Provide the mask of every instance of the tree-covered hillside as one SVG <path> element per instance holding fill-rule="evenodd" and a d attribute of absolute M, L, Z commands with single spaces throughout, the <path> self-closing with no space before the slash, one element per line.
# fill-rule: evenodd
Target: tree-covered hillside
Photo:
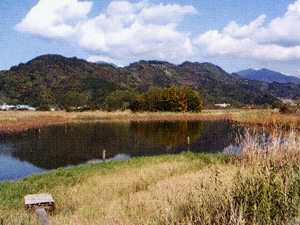
<path fill-rule="evenodd" d="M 58 55 L 43 55 L 32 60 L 24 64 L 22 63 L 7 70 L 0 72 L 0 100 L 9 104 L 28 104 L 32 106 L 56 106 L 60 107 L 87 106 L 91 108 L 97 108 L 104 107 L 108 96 L 113 94 L 116 91 L 128 91 L 136 93 L 137 96 L 147 92 L 152 87 L 164 88 L 179 87 L 188 87 L 200 93 L 204 106 L 225 102 L 234 105 L 255 104 L 259 105 L 266 104 L 272 104 L 276 99 L 273 97 L 280 93 L 279 89 L 280 84 L 269 84 L 262 82 L 248 80 L 236 74 L 228 74 L 219 67 L 209 63 L 197 63 L 185 62 L 180 65 L 175 65 L 167 62 L 157 61 L 142 61 L 131 64 L 123 68 L 117 68 L 108 64 L 103 64 L 91 63 L 81 59 L 73 58 L 68 58 Z M 299 86 L 295 85 L 291 89 L 299 91 Z M 293 97 L 291 91 L 288 97 Z"/>

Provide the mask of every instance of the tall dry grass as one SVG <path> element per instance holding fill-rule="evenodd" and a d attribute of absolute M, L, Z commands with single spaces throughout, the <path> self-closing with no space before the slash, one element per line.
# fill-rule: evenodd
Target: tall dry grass
<path fill-rule="evenodd" d="M 233 207 L 238 214 L 242 215 L 243 220 L 247 223 L 252 224 L 299 224 L 300 206 L 300 140 L 299 133 L 294 130 L 286 130 L 276 129 L 269 133 L 265 133 L 254 131 L 246 130 L 245 136 L 240 144 L 243 149 L 238 162 L 250 172 L 245 176 L 237 173 L 234 187 L 231 195 L 233 203 Z"/>
<path fill-rule="evenodd" d="M 203 114 L 199 113 L 186 113 L 164 112 L 152 112 L 134 113 L 130 111 L 116 111 L 112 112 L 100 111 L 68 112 L 60 111 L 51 112 L 32 111 L 0 111 L 0 132 L 14 132 L 24 131 L 30 129 L 40 128 L 46 126 L 57 124 L 68 123 L 88 122 L 111 121 L 120 121 L 118 120 L 127 121 L 171 121 L 186 120 L 184 121 L 193 120 L 213 120 L 230 119 L 230 113 L 223 114 L 219 112 L 217 114 L 212 112 Z"/>
<path fill-rule="evenodd" d="M 212 218 L 209 205 L 213 203 L 219 207 L 222 207 L 220 199 L 226 198 L 226 192 L 224 187 L 231 184 L 232 180 L 230 174 L 236 172 L 234 167 L 229 170 L 222 166 L 218 167 L 206 168 L 200 171 L 191 171 L 188 168 L 192 165 L 185 163 L 166 163 L 158 165 L 152 166 L 137 170 L 125 171 L 112 177 L 98 176 L 88 179 L 86 185 L 75 186 L 72 190 L 60 196 L 68 205 L 61 205 L 61 209 L 68 208 L 74 209 L 71 214 L 56 215 L 52 219 L 55 224 L 75 223 L 82 224 L 92 223 L 95 224 L 192 224 L 196 223 L 209 224 L 227 215 L 222 215 L 221 209 L 218 218 Z M 218 175 L 215 174 L 216 170 L 218 170 Z M 65 201 L 66 196 L 69 201 Z M 88 207 L 85 202 L 89 202 Z"/>
<path fill-rule="evenodd" d="M 259 166 L 267 167 L 271 165 L 275 165 L 283 167 L 286 166 L 298 166 L 300 163 L 300 136 L 299 131 L 293 129 L 289 130 L 285 130 L 277 128 L 270 131 L 266 132 L 262 130 L 250 129 L 245 129 L 244 137 L 241 138 L 240 145 L 243 150 L 241 155 L 241 159 L 244 165 Z"/>
<path fill-rule="evenodd" d="M 99 111 L 71 112 L 58 111 L 52 112 L 30 111 L 0 111 L 0 132 L 5 132 L 22 131 L 33 128 L 37 128 L 54 124 L 85 122 L 91 122 L 125 120 L 130 121 L 132 120 L 137 121 L 159 121 L 192 120 L 229 120 L 245 124 L 259 125 L 269 127 L 293 128 L 298 129 L 300 128 L 300 117 L 295 114 L 281 114 L 278 112 L 273 112 L 270 110 L 246 110 L 241 109 L 237 110 L 205 110 L 200 113 L 190 113 L 160 112 L 152 112 L 134 113 L 130 111 L 117 111 L 113 112 Z"/>
<path fill-rule="evenodd" d="M 260 109 L 258 110 L 241 110 L 234 114 L 232 114 L 232 120 L 235 121 L 245 124 L 257 125 L 261 126 L 270 127 L 276 127 L 288 129 L 294 128 L 295 129 L 299 129 L 300 127 L 300 119 L 299 115 L 294 113 L 288 114 L 283 114 L 279 112 L 275 112 L 271 110 L 266 110 Z"/>
<path fill-rule="evenodd" d="M 126 119 L 134 114 L 129 111 L 123 111 L 109 112 L 97 111 L 75 112 L 71 112 L 57 111 L 53 112 L 31 111 L 0 111 L 0 132 L 17 132 L 24 131 L 30 129 L 34 129 L 56 124 L 71 123 L 83 122 L 83 121 L 87 122 L 109 120 Z"/>

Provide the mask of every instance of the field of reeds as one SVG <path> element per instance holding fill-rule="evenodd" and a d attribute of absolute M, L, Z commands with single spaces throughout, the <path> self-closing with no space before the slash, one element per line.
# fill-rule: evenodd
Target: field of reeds
<path fill-rule="evenodd" d="M 295 113 L 290 113 L 292 114 L 285 113 L 275 112 L 271 110 L 265 110 L 259 109 L 261 110 L 240 110 L 233 114 L 231 114 L 231 119 L 233 119 L 233 121 L 240 122 L 246 124 L 256 125 L 260 126 L 269 127 L 274 127 L 286 129 L 299 129 L 300 127 L 300 115 Z"/>
<path fill-rule="evenodd" d="M 54 124 L 63 123 L 86 122 L 116 120 L 157 120 L 217 120 L 229 120 L 240 123 L 270 127 L 291 128 L 298 129 L 300 126 L 300 116 L 297 114 L 283 114 L 265 109 L 246 110 L 242 109 L 231 109 L 229 110 L 205 110 L 200 113 L 186 113 L 164 112 L 152 112 L 134 113 L 130 111 L 117 111 L 113 112 L 99 111 L 71 112 L 59 111 L 50 112 L 34 111 L 0 111 L 0 132 L 4 132 L 23 131 L 32 128 L 38 128 Z"/>
<path fill-rule="evenodd" d="M 60 111 L 49 112 L 37 111 L 0 111 L 0 132 L 15 132 L 24 131 L 33 128 L 39 128 L 55 124 L 67 123 L 86 122 L 112 121 L 121 120 L 125 120 L 144 121 L 148 120 L 155 121 L 164 121 L 187 120 L 213 120 L 232 119 L 233 115 L 237 115 L 237 111 L 233 110 L 219 111 L 217 110 L 207 111 L 200 113 L 185 113 L 163 112 L 152 112 L 134 113 L 130 111 L 116 111 L 114 112 L 98 111 L 70 112 Z"/>
<path fill-rule="evenodd" d="M 239 140 L 239 146 L 243 150 L 238 154 L 206 154 L 184 153 L 177 155 L 170 155 L 135 158 L 125 161 L 113 161 L 55 170 L 49 173 L 32 175 L 22 180 L 0 182 L 0 224 L 40 224 L 35 214 L 26 212 L 24 206 L 24 196 L 29 194 L 48 193 L 52 195 L 55 201 L 56 207 L 55 211 L 47 216 L 51 224 L 300 224 L 300 149 L 299 126 L 297 118 L 292 115 L 283 115 L 266 110 L 258 111 L 207 111 L 202 113 L 202 118 L 212 119 L 217 118 L 229 119 L 241 123 L 275 127 L 271 132 L 266 132 L 262 129 L 247 128 Z M 180 118 L 186 116 L 193 118 L 194 114 L 165 114 L 160 117 L 156 114 L 132 114 L 128 112 L 120 112 L 118 116 L 104 115 L 99 118 L 99 111 L 94 114 L 69 114 L 56 117 L 65 120 L 90 120 L 123 118 L 147 120 L 151 117 L 159 119 L 172 118 Z M 53 118 L 52 114 L 48 117 L 44 114 L 45 118 Z"/>

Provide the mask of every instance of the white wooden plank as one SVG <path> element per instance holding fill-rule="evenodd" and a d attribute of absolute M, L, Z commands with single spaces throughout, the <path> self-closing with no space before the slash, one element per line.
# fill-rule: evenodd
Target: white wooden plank
<path fill-rule="evenodd" d="M 28 195 L 24 197 L 25 199 L 25 204 L 28 205 L 40 204 L 47 203 L 53 203 L 54 201 L 51 195 L 47 194 L 38 194 L 34 195 Z"/>

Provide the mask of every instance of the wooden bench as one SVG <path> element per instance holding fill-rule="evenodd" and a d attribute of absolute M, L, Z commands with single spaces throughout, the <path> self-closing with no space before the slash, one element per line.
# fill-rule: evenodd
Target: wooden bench
<path fill-rule="evenodd" d="M 54 201 L 51 195 L 47 194 L 37 194 L 35 195 L 28 195 L 24 197 L 25 201 L 25 209 L 28 211 L 33 211 L 33 212 L 38 208 L 43 208 L 48 212 L 53 212 L 55 208 L 54 203 Z"/>
<path fill-rule="evenodd" d="M 53 212 L 54 210 L 54 201 L 51 195 L 47 194 L 37 194 L 35 195 L 28 195 L 24 197 L 25 201 L 25 209 L 30 212 L 35 212 L 38 217 L 43 225 L 50 225 L 49 221 L 47 217 L 46 211 L 49 212 Z"/>

